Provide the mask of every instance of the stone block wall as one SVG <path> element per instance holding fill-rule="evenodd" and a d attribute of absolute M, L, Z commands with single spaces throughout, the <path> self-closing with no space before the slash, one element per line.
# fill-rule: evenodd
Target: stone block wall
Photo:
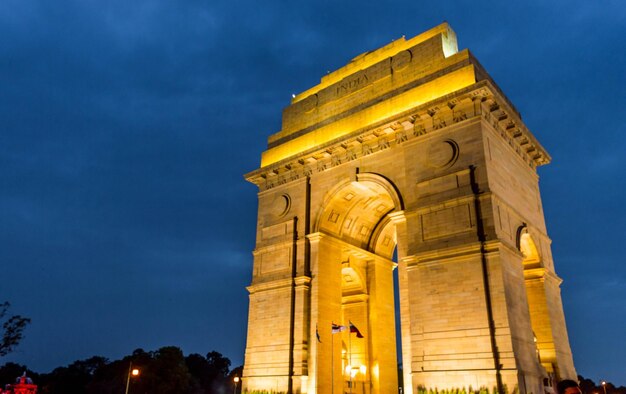
<path fill-rule="evenodd" d="M 392 255 L 397 252 L 405 394 L 427 389 L 502 387 L 524 393 L 541 393 L 545 376 L 575 377 L 554 265 L 541 202 L 536 168 L 551 159 L 520 119 L 515 109 L 467 50 L 457 51 L 455 35 L 446 23 L 411 40 L 401 40 L 355 59 L 345 67 L 323 78 L 319 85 L 297 96 L 283 114 L 283 130 L 271 136 L 260 167 L 246 178 L 259 186 L 259 210 L 250 297 L 249 328 L 243 379 L 243 389 L 301 393 L 329 393 L 350 390 L 356 393 L 397 393 Z M 331 323 L 348 325 L 351 320 L 365 336 L 362 340 L 347 332 L 330 334 Z"/>

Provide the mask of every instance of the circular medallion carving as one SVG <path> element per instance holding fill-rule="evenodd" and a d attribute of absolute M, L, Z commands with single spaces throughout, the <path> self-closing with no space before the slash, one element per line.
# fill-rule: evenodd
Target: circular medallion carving
<path fill-rule="evenodd" d="M 445 141 L 434 142 L 430 147 L 428 153 L 428 165 L 435 168 L 441 168 L 448 167 L 454 164 L 458 158 L 459 154 L 459 148 L 457 143 L 452 140 L 443 140 Z"/>
<path fill-rule="evenodd" d="M 395 56 L 392 59 L 392 67 L 393 71 L 399 71 L 407 67 L 411 61 L 412 57 L 412 53 L 408 50 L 406 50 L 399 53 Z"/>
<path fill-rule="evenodd" d="M 317 106 L 318 102 L 318 98 L 317 94 L 313 94 L 303 99 L 301 103 L 301 107 L 303 112 L 308 113 L 314 110 Z"/>
<path fill-rule="evenodd" d="M 290 195 L 284 194 L 275 198 L 273 205 L 273 212 L 279 217 L 286 215 L 289 211 L 291 206 L 291 200 Z"/>

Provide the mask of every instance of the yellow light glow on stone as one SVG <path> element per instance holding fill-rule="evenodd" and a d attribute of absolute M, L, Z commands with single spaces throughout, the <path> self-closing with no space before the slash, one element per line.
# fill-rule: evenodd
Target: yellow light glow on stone
<path fill-rule="evenodd" d="M 306 134 L 263 152 L 260 167 L 264 167 L 313 148 L 360 129 L 379 122 L 438 98 L 446 95 L 476 83 L 474 68 L 471 64 L 462 68 L 377 104 L 332 123 L 321 127 Z"/>
<path fill-rule="evenodd" d="M 375 363 L 371 370 L 376 380 L 379 378 L 379 364 L 377 363 Z"/>
<path fill-rule="evenodd" d="M 319 84 L 293 97 L 292 104 L 312 95 L 354 73 L 355 71 L 365 69 L 381 61 L 390 56 L 419 44 L 439 34 L 443 34 L 443 40 L 442 44 L 446 58 L 458 51 L 456 36 L 449 24 L 445 22 L 437 26 L 408 40 L 402 37 L 379 49 L 356 56 L 350 63 L 343 67 L 322 77 Z"/>

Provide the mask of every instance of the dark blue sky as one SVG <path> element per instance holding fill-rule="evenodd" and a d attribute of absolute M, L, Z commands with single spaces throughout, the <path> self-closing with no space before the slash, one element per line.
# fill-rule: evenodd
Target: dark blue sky
<path fill-rule="evenodd" d="M 241 176 L 257 167 L 268 136 L 280 129 L 280 115 L 292 95 L 315 85 L 322 75 L 341 66 L 360 53 L 380 47 L 401 36 L 411 37 L 446 20 L 457 33 L 460 48 L 470 48 L 522 114 L 525 122 L 554 158 L 552 164 L 539 169 L 545 212 L 558 275 L 563 278 L 562 293 L 576 368 L 581 375 L 626 385 L 626 261 L 624 250 L 626 147 L 626 4 L 622 1 L 532 1 L 515 3 L 490 1 L 418 2 L 312 1 L 308 2 L 192 1 L 0 0 L 0 259 L 2 279 L 0 299 L 12 302 L 12 311 L 33 318 L 21 347 L 0 362 L 17 361 L 41 372 L 96 354 L 116 359 L 139 347 L 150 350 L 166 345 L 179 345 L 186 353 L 219 350 L 237 365 L 243 362 L 247 314 L 247 299 L 256 221 L 256 189 Z"/>

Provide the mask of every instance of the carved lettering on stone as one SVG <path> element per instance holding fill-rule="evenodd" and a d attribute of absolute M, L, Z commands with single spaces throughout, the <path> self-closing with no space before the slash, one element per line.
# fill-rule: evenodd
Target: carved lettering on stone
<path fill-rule="evenodd" d="M 336 88 L 336 92 L 337 96 L 342 96 L 346 94 L 351 93 L 364 87 L 369 83 L 369 79 L 365 72 L 361 72 L 346 78 L 340 82 Z"/>

